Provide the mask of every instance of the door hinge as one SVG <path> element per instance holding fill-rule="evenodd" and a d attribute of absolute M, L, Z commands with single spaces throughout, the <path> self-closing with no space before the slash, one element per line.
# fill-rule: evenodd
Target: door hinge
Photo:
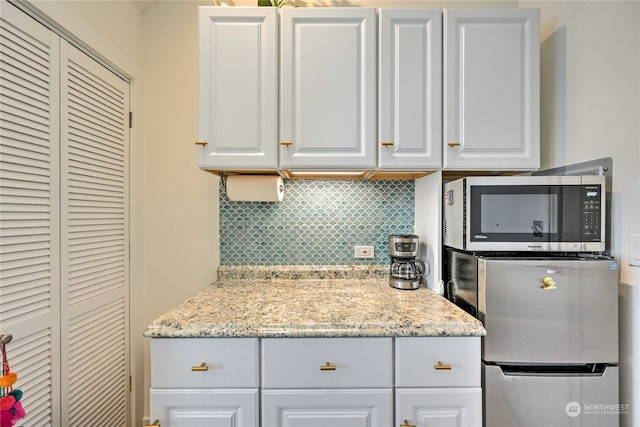
<path fill-rule="evenodd" d="M 129 115 L 129 128 L 131 129 L 133 125 L 133 114 L 130 110 Z"/>
<path fill-rule="evenodd" d="M 133 377 L 131 374 L 129 377 L 129 391 L 132 392 L 133 390 Z"/>

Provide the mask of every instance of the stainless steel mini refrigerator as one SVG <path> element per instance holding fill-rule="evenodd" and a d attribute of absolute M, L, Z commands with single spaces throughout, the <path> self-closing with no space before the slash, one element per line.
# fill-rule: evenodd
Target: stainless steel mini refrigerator
<path fill-rule="evenodd" d="M 446 248 L 447 297 L 479 318 L 487 329 L 482 348 L 485 427 L 506 427 L 619 426 L 618 355 L 618 265 L 615 259 L 590 256 L 560 257 L 544 256 L 479 256 Z"/>

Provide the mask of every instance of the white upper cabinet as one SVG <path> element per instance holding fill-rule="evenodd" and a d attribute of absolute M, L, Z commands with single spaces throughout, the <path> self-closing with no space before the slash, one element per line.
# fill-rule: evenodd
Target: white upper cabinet
<path fill-rule="evenodd" d="M 200 7 L 199 12 L 199 140 L 199 167 L 210 170 L 267 169 L 273 170 L 277 169 L 278 101 L 278 73 L 277 66 L 278 50 L 278 10 L 274 8 L 240 8 Z"/>
<path fill-rule="evenodd" d="M 482 169 L 497 169 L 510 170 L 538 168 L 540 163 L 539 36 L 539 11 L 526 9 L 482 9 L 472 10 L 454 9 L 445 11 L 444 96 L 444 153 L 443 160 L 445 169 L 467 170 Z"/>
<path fill-rule="evenodd" d="M 441 96 L 442 88 L 442 14 L 441 10 L 423 9 L 381 9 L 379 16 L 379 131 L 378 138 L 379 168 L 401 170 L 405 169 L 420 170 L 441 168 L 442 133 Z"/>
<path fill-rule="evenodd" d="M 199 124 L 199 168 L 214 171 L 339 170 L 422 171 L 442 169 L 457 170 L 533 170 L 540 165 L 539 10 L 526 9 L 455 9 L 443 11 L 427 9 L 328 8 L 200 7 Z"/>
<path fill-rule="evenodd" d="M 283 8 L 281 12 L 281 32 L 280 165 L 282 169 L 333 169 L 374 168 L 376 164 L 375 142 L 376 122 L 376 18 L 375 9 L 365 8 Z"/>

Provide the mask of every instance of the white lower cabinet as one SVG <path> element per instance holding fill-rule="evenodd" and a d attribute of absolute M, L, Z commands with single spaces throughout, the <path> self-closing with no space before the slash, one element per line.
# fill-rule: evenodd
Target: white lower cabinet
<path fill-rule="evenodd" d="M 151 412 L 161 427 L 233 427 L 258 426 L 259 390 L 255 389 L 152 389 L 150 400 Z"/>
<path fill-rule="evenodd" d="M 259 423 L 259 340 L 255 338 L 222 338 L 218 339 L 198 338 L 159 338 L 151 340 L 151 372 L 150 419 L 152 423 L 157 420 L 161 427 L 257 427 Z"/>
<path fill-rule="evenodd" d="M 395 386 L 396 408 L 395 420 L 397 426 L 432 427 L 482 427 L 482 407 L 480 337 L 429 337 L 427 338 L 397 338 L 395 342 L 396 366 L 396 382 Z"/>
<path fill-rule="evenodd" d="M 321 426 L 344 427 L 385 427 L 391 425 L 393 418 L 393 354 L 392 338 L 286 338 L 282 339 L 263 339 L 262 347 L 262 427 L 296 427 Z"/>
<path fill-rule="evenodd" d="M 418 337 L 396 338 L 207 338 L 151 339 L 151 372 L 150 421 L 158 420 L 161 427 L 311 427 L 320 426 L 343 427 L 389 427 L 393 426 L 438 427 L 469 427 L 482 425 L 482 393 L 480 385 L 480 337 Z"/>
<path fill-rule="evenodd" d="M 391 387 L 386 389 L 318 389 L 262 390 L 262 427 L 301 427 L 320 426 L 343 427 L 386 427 L 391 425 L 393 414 L 393 395 Z"/>
<path fill-rule="evenodd" d="M 403 427 L 407 426 L 422 427 L 482 427 L 482 393 L 480 388 L 397 388 L 396 393 L 396 425 Z"/>

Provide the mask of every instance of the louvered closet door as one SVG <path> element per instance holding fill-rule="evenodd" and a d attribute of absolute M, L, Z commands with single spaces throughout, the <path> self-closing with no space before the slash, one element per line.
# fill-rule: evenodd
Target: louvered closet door
<path fill-rule="evenodd" d="M 59 258 L 58 149 L 59 129 L 58 125 L 59 39 L 54 33 L 3 0 L 0 18 L 0 334 L 13 334 L 13 340 L 7 347 L 12 371 L 18 372 L 19 378 L 15 386 L 24 392 L 23 404 L 28 415 L 19 425 L 33 427 L 59 425 Z"/>
<path fill-rule="evenodd" d="M 129 85 L 65 41 L 61 41 L 61 235 L 62 375 L 63 424 L 72 427 L 99 425 L 114 427 L 127 425 L 128 401 L 128 252 L 128 195 Z"/>

